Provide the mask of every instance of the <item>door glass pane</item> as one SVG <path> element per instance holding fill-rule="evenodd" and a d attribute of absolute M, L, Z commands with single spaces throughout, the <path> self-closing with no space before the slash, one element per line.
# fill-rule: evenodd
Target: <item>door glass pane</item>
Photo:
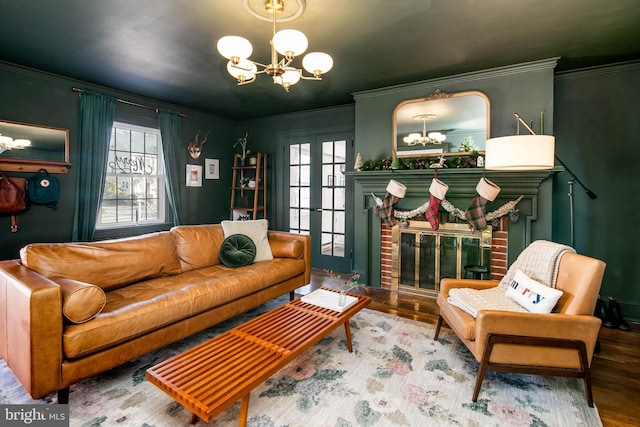
<path fill-rule="evenodd" d="M 411 233 L 401 233 L 400 244 L 400 265 L 399 284 L 414 287 L 415 285 L 415 252 L 416 248 L 415 241 L 415 235 Z"/>
<path fill-rule="evenodd" d="M 345 209 L 345 188 L 336 188 L 334 191 L 334 209 L 341 209 L 341 210 Z"/>
<path fill-rule="evenodd" d="M 305 230 L 309 230 L 310 228 L 310 211 L 307 209 L 301 209 L 300 212 L 300 229 Z"/>
<path fill-rule="evenodd" d="M 344 244 L 345 240 L 344 235 L 339 235 L 335 234 L 333 238 L 334 242 L 333 249 L 333 256 L 337 256 L 344 257 L 345 253 L 345 249 Z"/>
<path fill-rule="evenodd" d="M 296 144 L 290 146 L 290 157 L 289 164 L 292 165 L 299 165 L 300 163 L 300 145 Z"/>
<path fill-rule="evenodd" d="M 289 191 L 290 193 L 290 198 L 289 203 L 290 207 L 298 207 L 301 205 L 299 204 L 300 198 L 300 188 L 298 187 L 290 187 Z"/>
<path fill-rule="evenodd" d="M 335 212 L 334 213 L 334 232 L 339 233 L 345 233 L 345 212 L 337 211 Z"/>
<path fill-rule="evenodd" d="M 333 165 L 323 165 L 322 168 L 322 185 L 325 186 L 331 186 L 335 185 L 334 182 L 335 178 L 334 173 L 334 169 Z"/>
<path fill-rule="evenodd" d="M 440 278 L 456 278 L 457 268 L 457 238 L 454 236 L 446 236 L 442 235 L 440 239 Z"/>
<path fill-rule="evenodd" d="M 300 167 L 298 166 L 290 166 L 290 176 L 289 180 L 290 182 L 290 186 L 299 186 L 300 184 Z"/>
<path fill-rule="evenodd" d="M 419 261 L 420 265 L 419 270 L 419 288 L 435 290 L 436 280 L 436 235 L 430 234 L 420 234 L 420 252 Z"/>
<path fill-rule="evenodd" d="M 310 166 L 308 165 L 304 165 L 300 167 L 300 172 L 299 185 L 304 186 L 309 186 L 311 181 L 311 175 Z"/>
<path fill-rule="evenodd" d="M 322 233 L 321 242 L 321 253 L 324 255 L 332 255 L 332 234 L 328 233 Z"/>
<path fill-rule="evenodd" d="M 326 141 L 328 142 L 323 142 L 322 147 L 322 163 L 333 163 L 334 159 L 333 158 L 333 145 L 334 145 L 333 141 Z"/>
<path fill-rule="evenodd" d="M 332 211 L 328 210 L 330 211 L 323 211 L 322 214 L 322 231 L 324 232 L 331 233 L 333 230 L 333 218 Z"/>
<path fill-rule="evenodd" d="M 297 209 L 290 209 L 289 212 L 289 226 L 292 232 L 293 231 L 299 231 L 300 228 L 299 223 L 299 210 Z"/>
<path fill-rule="evenodd" d="M 311 145 L 310 143 L 306 143 L 304 144 L 300 144 L 300 160 L 299 164 L 308 165 L 311 163 Z"/>
<path fill-rule="evenodd" d="M 342 163 L 346 162 L 346 141 L 342 140 L 343 141 L 335 141 L 334 146 L 335 155 L 334 159 L 335 163 Z"/>
<path fill-rule="evenodd" d="M 310 188 L 308 187 L 303 187 L 299 189 L 300 199 L 299 204 L 300 202 L 300 207 L 305 208 L 310 208 L 311 206 Z"/>
<path fill-rule="evenodd" d="M 333 190 L 330 188 L 323 188 L 322 191 L 322 208 L 325 209 L 332 209 L 333 207 Z"/>

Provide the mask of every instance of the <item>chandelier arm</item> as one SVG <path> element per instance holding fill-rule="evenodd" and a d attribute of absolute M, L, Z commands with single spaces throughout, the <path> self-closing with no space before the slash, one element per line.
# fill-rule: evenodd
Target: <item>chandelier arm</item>
<path fill-rule="evenodd" d="M 299 69 L 301 77 L 301 79 L 306 80 L 322 80 L 322 77 L 317 77 L 312 75 L 310 76 L 305 76 L 303 73 L 302 69 Z"/>

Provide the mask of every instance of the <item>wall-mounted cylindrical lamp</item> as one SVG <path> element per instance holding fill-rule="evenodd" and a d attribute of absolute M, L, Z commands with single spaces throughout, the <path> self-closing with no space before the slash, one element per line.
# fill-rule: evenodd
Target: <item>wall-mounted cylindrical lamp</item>
<path fill-rule="evenodd" d="M 492 170 L 531 170 L 550 169 L 554 167 L 555 149 L 555 137 L 547 135 L 516 135 L 488 139 L 485 145 L 485 169 Z"/>

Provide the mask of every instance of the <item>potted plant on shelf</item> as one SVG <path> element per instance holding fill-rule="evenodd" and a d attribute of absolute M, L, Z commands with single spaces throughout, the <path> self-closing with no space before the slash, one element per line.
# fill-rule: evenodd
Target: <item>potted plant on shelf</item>
<path fill-rule="evenodd" d="M 239 159 L 240 166 L 244 166 L 245 165 L 245 161 L 248 155 L 251 151 L 247 149 L 248 137 L 248 132 L 247 134 L 246 132 L 245 137 L 238 138 L 236 142 L 233 146 L 234 148 L 239 146 L 241 150 L 241 152 L 236 154 L 236 155 Z"/>

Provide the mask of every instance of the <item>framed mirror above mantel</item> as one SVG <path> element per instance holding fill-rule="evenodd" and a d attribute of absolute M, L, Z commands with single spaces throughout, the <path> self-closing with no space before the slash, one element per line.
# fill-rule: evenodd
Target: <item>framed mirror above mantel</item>
<path fill-rule="evenodd" d="M 473 151 L 483 152 L 486 140 L 490 138 L 490 103 L 488 97 L 480 91 L 470 91 L 454 93 L 447 93 L 437 90 L 432 94 L 423 98 L 412 99 L 401 102 L 393 111 L 393 151 L 397 157 L 448 156 L 459 155 Z M 461 151 L 461 147 L 471 147 L 472 149 Z"/>
<path fill-rule="evenodd" d="M 0 120 L 0 169 L 4 171 L 19 172 L 36 172 L 42 168 L 46 169 L 50 173 L 66 174 L 71 166 L 69 159 L 69 133 L 68 129 Z"/>

